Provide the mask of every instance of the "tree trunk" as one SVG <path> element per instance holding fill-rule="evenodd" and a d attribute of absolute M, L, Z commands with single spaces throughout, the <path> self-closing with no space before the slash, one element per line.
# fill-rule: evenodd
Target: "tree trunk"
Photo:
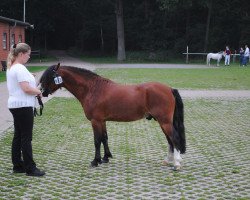
<path fill-rule="evenodd" d="M 45 31 L 44 40 L 44 50 L 47 54 L 47 35 Z"/>
<path fill-rule="evenodd" d="M 124 61 L 126 58 L 125 51 L 125 47 L 124 30 L 123 13 L 123 7 L 122 0 L 116 0 L 116 11 L 117 29 L 117 33 L 118 49 L 117 60 L 120 61 Z"/>
<path fill-rule="evenodd" d="M 186 11 L 186 29 L 185 38 L 186 44 L 187 46 L 191 44 L 189 44 L 190 40 L 190 8 L 187 8 Z"/>
<path fill-rule="evenodd" d="M 208 3 L 208 13 L 206 27 L 206 32 L 204 46 L 204 53 L 207 51 L 208 39 L 210 27 L 210 22 L 212 10 L 213 0 L 209 0 Z"/>
<path fill-rule="evenodd" d="M 144 0 L 144 11 L 145 19 L 148 20 L 149 16 L 149 4 L 148 0 Z"/>
<path fill-rule="evenodd" d="M 104 45 L 103 32 L 102 25 L 100 25 L 100 32 L 101 46 L 101 51 L 103 55 L 104 52 Z"/>

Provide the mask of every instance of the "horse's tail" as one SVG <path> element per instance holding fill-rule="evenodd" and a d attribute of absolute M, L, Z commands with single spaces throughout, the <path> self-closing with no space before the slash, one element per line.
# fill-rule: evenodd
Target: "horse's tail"
<path fill-rule="evenodd" d="M 207 65 L 209 65 L 209 55 L 207 53 Z"/>
<path fill-rule="evenodd" d="M 180 152 L 182 154 L 184 154 L 186 151 L 186 140 L 185 136 L 184 117 L 184 107 L 182 99 L 177 89 L 172 89 L 172 92 L 175 98 L 175 107 L 173 121 L 173 128 L 174 126 L 173 133 L 173 138 L 175 146 Z"/>

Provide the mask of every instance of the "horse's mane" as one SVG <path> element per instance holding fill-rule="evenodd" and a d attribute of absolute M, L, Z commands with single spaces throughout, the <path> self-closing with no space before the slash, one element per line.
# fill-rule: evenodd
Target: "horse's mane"
<path fill-rule="evenodd" d="M 53 65 L 51 66 L 45 70 L 45 71 L 42 75 L 39 82 L 42 83 L 42 82 L 46 82 L 52 78 L 53 74 L 53 70 L 55 69 L 56 65 Z"/>
<path fill-rule="evenodd" d="M 102 84 L 104 82 L 109 83 L 113 83 L 113 81 L 109 79 L 103 77 L 97 74 L 92 71 L 82 68 L 75 67 L 69 66 L 62 66 L 62 68 L 64 68 L 83 77 L 86 79 L 90 80 L 90 79 L 94 80 L 100 84 Z"/>
<path fill-rule="evenodd" d="M 75 67 L 69 66 L 61 66 L 61 68 L 64 68 L 70 70 L 68 71 L 74 72 L 81 75 L 85 77 L 92 78 L 99 78 L 97 77 L 101 78 L 99 75 L 89 70 L 82 68 Z"/>
<path fill-rule="evenodd" d="M 84 77 L 84 78 L 89 79 L 97 79 L 104 80 L 106 82 L 112 82 L 112 81 L 103 77 L 102 77 L 95 73 L 89 70 L 82 68 L 75 67 L 71 66 L 61 66 L 58 68 L 65 69 L 72 72 Z M 53 70 L 56 68 L 56 65 L 53 65 L 48 68 L 47 68 L 40 79 L 40 82 L 44 81 L 47 82 L 47 81 L 52 79 L 52 77 L 54 74 Z"/>

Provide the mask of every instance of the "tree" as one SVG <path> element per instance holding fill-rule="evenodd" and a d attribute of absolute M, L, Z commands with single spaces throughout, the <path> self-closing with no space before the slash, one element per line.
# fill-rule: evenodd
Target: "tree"
<path fill-rule="evenodd" d="M 118 61 L 122 61 L 126 59 L 125 48 L 124 28 L 123 13 L 123 1 L 121 0 L 116 0 L 116 5 L 115 9 L 117 25 L 117 43 L 118 41 L 117 50 L 117 59 Z"/>
<path fill-rule="evenodd" d="M 208 12 L 206 24 L 206 32 L 205 37 L 204 48 L 204 52 L 208 51 L 207 50 L 208 40 L 210 28 L 210 24 L 211 16 L 212 12 L 213 0 L 210 0 L 207 2 Z"/>

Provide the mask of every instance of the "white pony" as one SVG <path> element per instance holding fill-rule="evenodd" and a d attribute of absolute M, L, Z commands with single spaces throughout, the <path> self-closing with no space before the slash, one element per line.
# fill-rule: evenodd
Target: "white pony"
<path fill-rule="evenodd" d="M 207 65 L 211 66 L 210 65 L 210 59 L 218 60 L 217 61 L 217 66 L 219 66 L 219 63 L 222 58 L 223 55 L 225 58 L 225 52 L 221 51 L 222 52 L 214 53 L 208 53 L 207 56 Z"/>

